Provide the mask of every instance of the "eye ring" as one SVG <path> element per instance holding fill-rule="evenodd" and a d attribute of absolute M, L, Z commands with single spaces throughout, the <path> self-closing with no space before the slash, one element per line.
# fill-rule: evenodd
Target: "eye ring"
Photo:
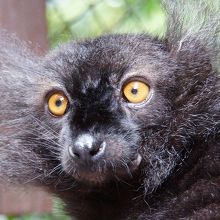
<path fill-rule="evenodd" d="M 137 79 L 133 79 L 133 78 L 123 84 L 122 89 L 122 96 L 125 101 L 130 104 L 137 105 L 141 104 L 148 100 L 150 96 L 150 86 L 143 80 Z"/>
<path fill-rule="evenodd" d="M 69 103 L 69 101 L 67 97 L 64 93 L 65 92 L 59 91 L 52 91 L 54 92 L 50 92 L 47 97 L 47 107 L 50 114 L 55 117 L 62 117 L 67 111 Z"/>

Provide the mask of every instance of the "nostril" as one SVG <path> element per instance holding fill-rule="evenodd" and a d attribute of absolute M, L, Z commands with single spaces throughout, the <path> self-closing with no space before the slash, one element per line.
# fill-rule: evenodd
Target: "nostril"
<path fill-rule="evenodd" d="M 76 157 L 80 158 L 80 154 L 76 152 L 73 152 L 73 153 Z"/>
<path fill-rule="evenodd" d="M 76 158 L 74 157 L 80 158 L 80 153 L 79 153 L 76 151 L 74 151 L 73 147 L 69 147 L 69 153 L 72 157 Z"/>
<path fill-rule="evenodd" d="M 100 148 L 99 147 L 95 149 L 93 149 L 88 153 L 92 156 L 94 156 L 99 152 Z"/>
<path fill-rule="evenodd" d="M 105 151 L 106 143 L 105 141 L 103 142 L 99 145 L 94 146 L 90 151 L 89 154 L 92 156 L 98 155 L 99 154 L 100 155 Z"/>

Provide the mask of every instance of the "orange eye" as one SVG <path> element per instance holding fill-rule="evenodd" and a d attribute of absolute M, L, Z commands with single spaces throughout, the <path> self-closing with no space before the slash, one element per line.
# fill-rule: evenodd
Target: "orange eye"
<path fill-rule="evenodd" d="M 49 97 L 48 102 L 48 108 L 51 114 L 58 117 L 63 116 L 66 112 L 68 104 L 68 100 L 66 96 L 62 93 L 60 92 L 58 92 L 53 94 Z"/>
<path fill-rule="evenodd" d="M 131 103 L 140 103 L 146 100 L 149 96 L 150 88 L 146 83 L 139 81 L 131 81 L 125 85 L 123 89 L 123 93 L 126 99 Z"/>

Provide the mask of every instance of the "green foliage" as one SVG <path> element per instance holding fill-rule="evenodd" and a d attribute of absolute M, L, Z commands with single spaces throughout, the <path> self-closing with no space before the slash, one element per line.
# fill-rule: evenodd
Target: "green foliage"
<path fill-rule="evenodd" d="M 33 214 L 31 215 L 27 215 L 19 217 L 15 217 L 11 216 L 5 217 L 3 218 L 2 216 L 2 219 L 0 217 L 0 220 L 67 220 L 71 220 L 67 217 L 63 216 L 64 217 L 54 215 L 52 214 L 47 214 L 41 215 L 37 214 Z"/>
<path fill-rule="evenodd" d="M 134 33 L 141 32 L 146 32 L 155 35 L 161 35 L 165 29 L 164 20 L 165 22 L 165 16 L 161 8 L 158 0 L 89 0 L 85 1 L 65 0 L 60 1 L 58 0 L 50 0 L 47 4 L 47 14 L 49 34 L 49 38 L 52 46 L 54 46 L 60 42 L 65 41 L 71 38 L 76 39 L 80 38 L 93 37 L 101 34 L 110 32 L 119 33 L 130 32 Z"/>
<path fill-rule="evenodd" d="M 61 200 L 57 198 L 54 198 L 54 201 L 53 210 L 51 214 L 33 214 L 21 216 L 16 216 L 18 217 L 12 216 L 6 216 L 0 215 L 0 220 L 69 220 L 71 219 L 67 216 L 65 214 L 63 210 L 63 204 Z"/>

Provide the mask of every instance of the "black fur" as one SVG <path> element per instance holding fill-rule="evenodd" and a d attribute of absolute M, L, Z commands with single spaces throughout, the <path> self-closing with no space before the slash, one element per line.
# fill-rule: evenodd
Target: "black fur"
<path fill-rule="evenodd" d="M 66 205 L 66 209 L 69 214 L 83 220 L 134 219 L 220 219 L 220 155 L 219 130 L 220 126 L 219 49 L 218 24 L 220 20 L 218 10 L 202 1 L 181 1 L 164 2 L 169 15 L 168 32 L 162 41 L 143 35 L 108 35 L 85 41 L 68 43 L 51 52 L 45 58 L 37 58 L 25 45 L 14 38 L 9 37 L 7 33 L 1 33 L 0 42 L 0 91 L 2 95 L 0 117 L 0 176 L 10 182 L 24 184 L 33 184 L 44 187 L 62 198 Z M 106 142 L 106 151 L 99 161 L 85 165 L 71 158 L 68 150 L 69 146 L 73 146 L 82 135 L 90 135 L 97 143 Z M 122 92 L 123 84 L 133 78 L 141 79 L 150 85 L 151 98 L 142 105 L 131 105 L 124 100 Z M 54 90 L 65 92 L 69 100 L 69 106 L 65 116 L 58 118 L 53 116 L 48 112 L 47 97 Z M 186 18 L 189 8 L 195 14 L 189 22 Z M 135 162 L 138 154 L 141 159 L 140 165 Z"/>

